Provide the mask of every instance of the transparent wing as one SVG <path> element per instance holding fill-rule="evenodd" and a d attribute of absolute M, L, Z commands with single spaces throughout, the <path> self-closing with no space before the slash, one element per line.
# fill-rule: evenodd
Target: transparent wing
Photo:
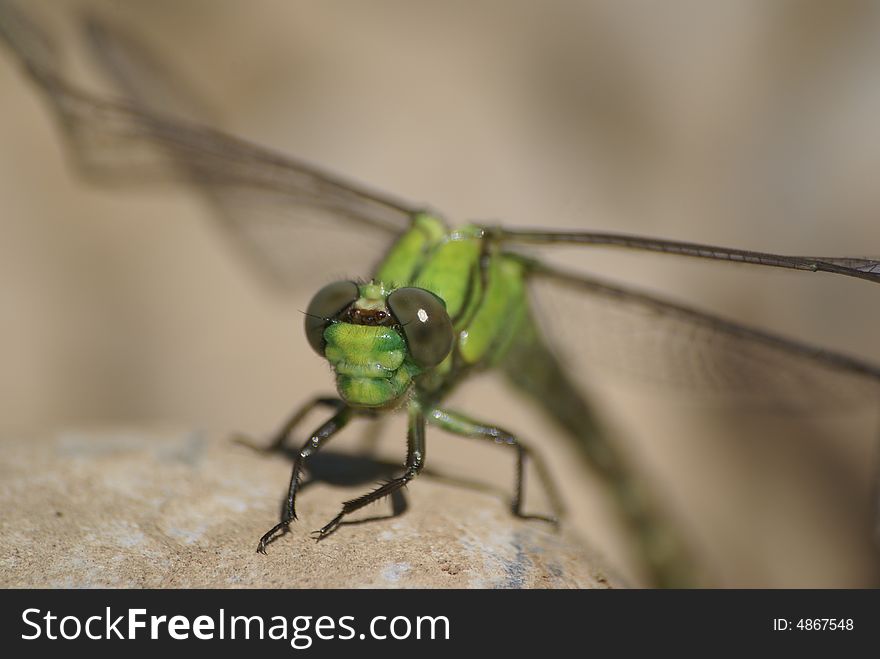
<path fill-rule="evenodd" d="M 698 392 L 701 397 L 716 395 L 726 405 L 744 405 L 774 410 L 798 412 L 842 409 L 880 401 L 880 366 L 852 357 L 782 337 L 589 276 L 567 272 L 527 258 L 530 270 L 530 289 L 536 321 L 561 362 L 567 365 L 571 376 L 583 386 L 589 386 L 595 377 L 619 376 L 647 384 L 668 385 Z"/>
<path fill-rule="evenodd" d="M 837 274 L 880 283 L 880 260 L 867 258 L 791 256 L 643 237 L 621 234 L 598 232 L 572 232 L 533 230 L 513 230 L 495 227 L 485 229 L 499 242 L 510 245 L 562 245 L 605 246 L 732 262 L 752 265 Z"/>
<path fill-rule="evenodd" d="M 197 186 L 212 202 L 226 228 L 230 229 L 275 282 L 285 287 L 298 287 L 309 272 L 320 272 L 322 279 L 335 268 L 343 275 L 368 276 L 388 245 L 407 228 L 418 207 L 343 179 L 304 162 L 277 153 L 194 122 L 176 119 L 165 113 L 163 106 L 180 114 L 201 114 L 199 103 L 178 92 L 187 88 L 132 40 L 91 20 L 87 32 L 97 58 L 124 92 L 124 100 L 111 100 L 80 90 L 60 77 L 58 49 L 38 23 L 5 0 L 0 3 L 0 36 L 47 99 L 56 116 L 77 165 L 91 178 L 106 184 L 138 184 L 181 181 Z"/>

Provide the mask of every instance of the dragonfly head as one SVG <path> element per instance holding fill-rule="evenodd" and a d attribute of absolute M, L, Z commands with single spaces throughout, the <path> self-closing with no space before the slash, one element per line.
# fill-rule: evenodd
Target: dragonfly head
<path fill-rule="evenodd" d="M 349 280 L 327 284 L 313 298 L 306 313 L 305 329 L 310 345 L 330 362 L 336 374 L 337 389 L 342 399 L 356 407 L 379 408 L 393 405 L 407 392 L 414 378 L 426 370 L 435 367 L 446 358 L 452 348 L 453 328 L 442 300 L 427 290 L 411 287 L 389 289 L 379 283 L 358 284 Z"/>

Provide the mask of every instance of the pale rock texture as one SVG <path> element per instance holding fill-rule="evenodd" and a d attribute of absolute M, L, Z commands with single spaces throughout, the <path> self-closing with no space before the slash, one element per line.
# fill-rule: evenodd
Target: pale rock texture
<path fill-rule="evenodd" d="M 498 493 L 425 473 L 400 496 L 368 507 L 355 518 L 366 523 L 348 523 L 320 543 L 308 536 L 334 516 L 343 500 L 359 495 L 393 472 L 392 466 L 364 457 L 333 453 L 316 456 L 312 471 L 315 481 L 303 487 L 298 504 L 300 518 L 286 535 L 270 545 L 266 557 L 255 552 L 258 538 L 276 521 L 290 470 L 290 456 L 262 454 L 224 438 L 209 438 L 196 434 L 118 430 L 114 431 L 67 433 L 37 441 L 0 442 L 0 499 L 4 513 L 0 521 L 0 587 L 191 587 L 387 588 L 604 588 L 622 585 L 564 524 L 559 532 L 543 522 L 515 519 Z"/>

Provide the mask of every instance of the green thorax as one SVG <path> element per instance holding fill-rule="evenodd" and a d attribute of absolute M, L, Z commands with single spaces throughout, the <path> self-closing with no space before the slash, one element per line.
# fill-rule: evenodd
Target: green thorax
<path fill-rule="evenodd" d="M 423 212 L 413 218 L 412 227 L 398 239 L 377 269 L 371 282 L 359 286 L 361 297 L 355 305 L 363 309 L 383 309 L 388 294 L 401 287 L 418 287 L 432 292 L 444 301 L 454 329 L 454 344 L 449 356 L 435 368 L 423 370 L 410 359 L 403 336 L 396 327 L 356 325 L 340 322 L 329 325 L 324 335 L 326 343 L 325 355 L 336 372 L 339 395 L 353 406 L 384 407 L 396 404 L 410 389 L 413 382 L 422 393 L 446 392 L 468 368 L 490 365 L 502 356 L 527 317 L 521 260 L 502 252 L 485 241 L 481 227 L 470 225 L 450 232 L 441 219 Z"/>

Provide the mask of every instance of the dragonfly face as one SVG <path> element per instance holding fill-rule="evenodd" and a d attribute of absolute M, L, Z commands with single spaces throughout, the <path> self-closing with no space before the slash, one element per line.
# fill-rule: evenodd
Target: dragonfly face
<path fill-rule="evenodd" d="M 355 407 L 380 408 L 394 406 L 408 391 L 415 377 L 426 369 L 436 367 L 448 356 L 453 344 L 453 329 L 442 300 L 431 292 L 416 287 L 407 287 L 390 290 L 382 283 L 372 282 L 360 286 L 353 281 L 333 282 L 320 290 L 313 298 L 306 313 L 305 330 L 311 346 L 328 360 L 335 371 L 339 395 L 347 403 Z"/>

